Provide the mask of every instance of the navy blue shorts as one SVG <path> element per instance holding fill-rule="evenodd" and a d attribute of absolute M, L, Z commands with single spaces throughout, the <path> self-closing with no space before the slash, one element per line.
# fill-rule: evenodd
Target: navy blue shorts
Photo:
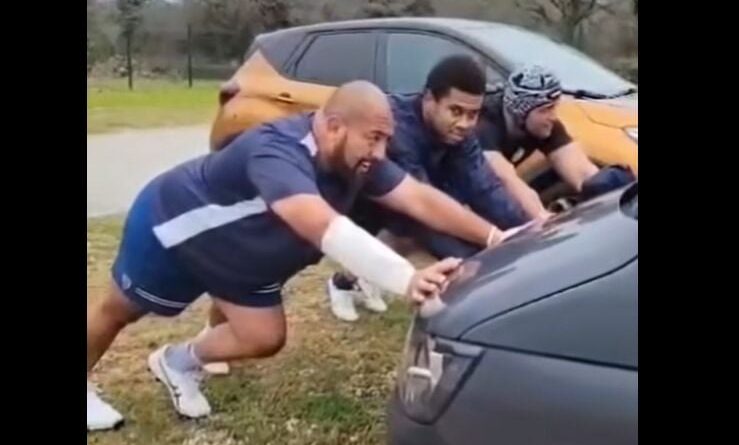
<path fill-rule="evenodd" d="M 155 183 L 151 183 L 144 188 L 134 202 L 125 222 L 122 238 L 117 257 L 112 268 L 112 275 L 114 280 L 125 295 L 143 310 L 164 316 L 176 316 L 208 290 L 184 267 L 173 252 L 164 248 L 153 232 L 154 221 L 152 212 L 155 187 Z M 246 291 L 240 296 L 217 295 L 216 297 L 241 306 L 258 307 L 276 306 L 282 304 L 281 289 L 272 287 L 268 289 L 257 289 Z"/>

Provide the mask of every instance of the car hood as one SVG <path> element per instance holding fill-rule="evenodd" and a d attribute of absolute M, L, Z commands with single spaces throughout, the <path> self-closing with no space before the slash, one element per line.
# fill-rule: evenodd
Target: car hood
<path fill-rule="evenodd" d="M 634 127 L 638 126 L 638 94 L 611 99 L 597 100 L 575 100 L 578 107 L 590 120 L 598 124 L 617 128 Z"/>
<path fill-rule="evenodd" d="M 637 257 L 638 221 L 622 212 L 620 203 L 622 196 L 633 196 L 637 191 L 636 184 L 584 203 L 568 212 L 557 216 L 541 226 L 520 233 L 496 248 L 486 250 L 465 261 L 458 278 L 452 282 L 442 298 L 447 306 L 431 318 L 421 321 L 429 333 L 452 339 L 459 338 L 469 329 L 484 321 L 542 298 L 609 273 Z"/>

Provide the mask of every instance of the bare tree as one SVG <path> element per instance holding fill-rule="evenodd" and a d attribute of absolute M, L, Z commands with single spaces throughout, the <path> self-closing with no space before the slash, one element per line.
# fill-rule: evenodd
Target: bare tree
<path fill-rule="evenodd" d="M 128 83 L 129 89 L 133 89 L 133 75 L 132 52 L 132 47 L 134 34 L 141 22 L 141 11 L 148 0 L 117 0 L 116 4 L 119 14 L 119 21 L 122 27 L 122 33 L 125 40 L 127 65 Z"/>
<path fill-rule="evenodd" d="M 611 2 L 606 0 L 516 0 L 517 6 L 524 10 L 537 20 L 554 29 L 565 42 L 580 49 L 583 43 L 582 34 L 582 26 L 586 20 L 599 11 L 608 8 Z"/>
<path fill-rule="evenodd" d="M 286 0 L 252 0 L 256 5 L 260 17 L 263 30 L 268 31 L 292 26 L 292 21 L 290 13 L 290 8 Z"/>
<path fill-rule="evenodd" d="M 435 9 L 431 1 L 432 0 L 412 0 L 402 9 L 404 15 L 413 16 L 435 16 Z"/>
<path fill-rule="evenodd" d="M 369 0 L 364 6 L 361 11 L 362 16 L 370 18 L 393 17 L 402 16 L 402 6 L 399 6 L 398 3 L 391 0 Z"/>
<path fill-rule="evenodd" d="M 90 37 L 97 32 L 97 17 L 96 4 L 95 0 L 87 0 L 87 39 L 86 37 L 87 45 L 87 67 L 89 72 L 94 59 L 95 41 Z"/>
<path fill-rule="evenodd" d="M 287 0 L 186 0 L 185 4 L 189 11 L 189 15 L 194 28 L 200 31 L 203 37 L 204 50 L 217 58 L 234 57 L 242 52 L 248 46 L 248 42 L 258 33 L 292 26 L 294 22 L 289 5 Z"/>
<path fill-rule="evenodd" d="M 332 1 L 324 2 L 321 8 L 321 16 L 322 20 L 327 21 L 336 21 L 338 16 L 336 12 L 336 3 Z"/>
<path fill-rule="evenodd" d="M 242 57 L 245 50 L 255 34 L 260 32 L 257 5 L 253 0 L 186 0 L 187 15 L 188 21 L 197 32 L 197 35 L 193 37 L 193 44 L 203 53 L 215 60 L 230 60 Z"/>
<path fill-rule="evenodd" d="M 435 8 L 430 0 L 407 0 L 403 1 L 391 0 L 368 0 L 361 10 L 361 16 L 372 18 L 388 17 L 411 16 L 431 16 L 435 15 Z"/>

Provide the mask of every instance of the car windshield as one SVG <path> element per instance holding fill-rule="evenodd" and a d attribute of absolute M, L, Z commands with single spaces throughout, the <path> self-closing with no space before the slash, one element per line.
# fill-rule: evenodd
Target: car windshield
<path fill-rule="evenodd" d="M 512 27 L 494 26 L 490 27 L 470 28 L 467 32 L 488 46 L 495 53 L 500 55 L 509 69 L 526 64 L 538 64 L 549 68 L 561 79 L 564 89 L 570 92 L 591 92 L 600 95 L 611 96 L 625 94 L 631 90 L 635 93 L 636 86 L 610 71 L 585 55 L 568 46 L 556 42 L 545 36 Z"/>

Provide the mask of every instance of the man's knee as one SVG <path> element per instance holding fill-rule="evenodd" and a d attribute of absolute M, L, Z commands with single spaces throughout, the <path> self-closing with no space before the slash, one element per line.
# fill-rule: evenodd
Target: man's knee
<path fill-rule="evenodd" d="M 235 336 L 242 347 L 243 357 L 258 358 L 264 358 L 276 355 L 284 346 L 286 342 L 286 331 L 284 328 L 276 327 L 272 329 L 256 331 L 252 329 L 236 329 L 232 326 Z"/>
<path fill-rule="evenodd" d="M 279 310 L 275 309 L 262 309 L 267 312 L 257 315 L 252 313 L 244 317 L 232 316 L 228 322 L 234 336 L 241 348 L 244 357 L 267 357 L 275 355 L 284 347 L 286 340 L 286 324 L 283 313 Z"/>
<path fill-rule="evenodd" d="M 275 332 L 272 336 L 258 338 L 257 346 L 258 352 L 257 357 L 270 357 L 275 355 L 282 350 L 286 342 L 286 333 L 283 329 Z"/>

